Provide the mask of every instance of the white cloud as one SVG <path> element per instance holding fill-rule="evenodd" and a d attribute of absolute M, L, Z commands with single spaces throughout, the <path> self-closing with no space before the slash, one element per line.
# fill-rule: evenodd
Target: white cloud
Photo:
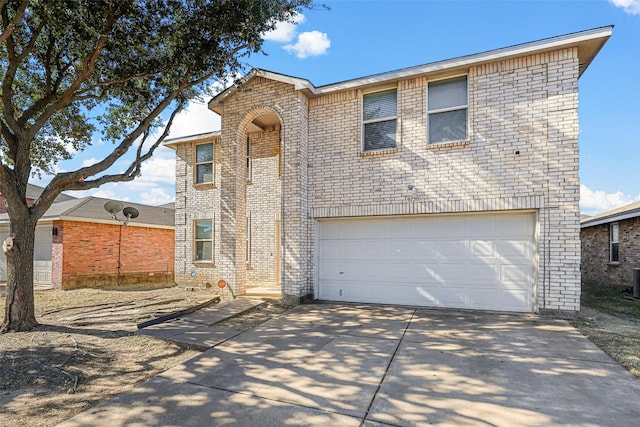
<path fill-rule="evenodd" d="M 116 200 L 126 201 L 130 201 L 128 196 L 124 196 L 120 191 L 116 191 L 117 189 L 116 184 L 106 184 L 101 187 L 96 189 L 77 191 L 71 191 L 65 192 L 74 197 L 78 198 L 91 197 L 95 197 Z"/>
<path fill-rule="evenodd" d="M 291 53 L 295 53 L 300 60 L 308 57 L 321 55 L 326 53 L 331 43 L 326 33 L 314 30 L 310 32 L 304 32 L 299 35 L 296 43 L 285 45 L 284 49 Z"/>
<path fill-rule="evenodd" d="M 609 0 L 614 6 L 622 8 L 626 13 L 632 15 L 636 15 L 640 14 L 640 0 Z"/>
<path fill-rule="evenodd" d="M 90 166 L 98 162 L 98 159 L 94 158 L 96 157 L 91 157 L 91 158 L 83 160 L 82 163 L 82 167 L 85 167 Z"/>
<path fill-rule="evenodd" d="M 592 215 L 599 214 L 618 207 L 640 200 L 640 195 L 633 196 L 625 194 L 619 191 L 614 193 L 607 193 L 601 190 L 593 190 L 585 185 L 580 185 L 580 209 L 582 214 Z"/>
<path fill-rule="evenodd" d="M 221 120 L 220 116 L 209 110 L 206 102 L 200 101 L 191 101 L 188 106 L 175 117 L 171 127 L 169 138 L 179 137 L 209 132 L 220 129 L 221 125 Z"/>
<path fill-rule="evenodd" d="M 144 204 L 151 205 L 155 206 L 165 204 L 173 201 L 175 198 L 166 193 L 164 189 L 159 187 L 157 187 L 141 194 L 141 202 Z"/>
<path fill-rule="evenodd" d="M 265 40 L 283 43 L 287 43 L 291 41 L 295 38 L 297 26 L 298 25 L 305 22 L 305 18 L 303 14 L 297 13 L 293 18 L 292 22 L 277 22 L 275 29 L 263 34 L 262 38 Z"/>
<path fill-rule="evenodd" d="M 141 172 L 141 176 L 136 178 L 136 181 L 148 181 L 154 183 L 175 184 L 175 156 L 172 150 L 163 147 L 159 147 L 150 159 L 142 163 Z"/>

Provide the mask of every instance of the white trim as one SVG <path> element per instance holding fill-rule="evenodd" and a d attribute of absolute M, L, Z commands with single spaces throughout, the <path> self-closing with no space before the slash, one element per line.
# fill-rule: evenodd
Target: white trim
<path fill-rule="evenodd" d="M 469 77 L 468 73 L 461 73 L 461 74 L 443 78 L 428 80 L 426 84 L 425 109 L 426 111 L 426 123 L 425 123 L 427 146 L 431 145 L 446 144 L 455 144 L 469 141 L 470 137 L 469 91 Z M 461 139 L 443 141 L 431 142 L 429 136 L 430 132 L 430 128 L 429 124 L 431 115 L 434 114 L 457 111 L 461 111 L 466 110 L 466 121 L 465 138 Z M 457 106 L 430 110 L 429 107 L 429 85 L 441 83 L 451 80 L 462 80 L 463 77 L 466 85 L 466 104 Z"/>
<path fill-rule="evenodd" d="M 613 25 L 588 30 L 517 45 L 435 62 L 394 71 L 316 87 L 308 80 L 259 69 L 254 69 L 245 76 L 239 80 L 240 85 L 255 76 L 259 76 L 284 83 L 293 85 L 294 89 L 303 91 L 311 96 L 316 96 L 346 90 L 384 84 L 425 74 L 450 70 L 469 68 L 469 67 L 516 57 L 524 56 L 556 50 L 568 47 L 582 47 L 590 57 L 580 58 L 584 65 L 583 71 L 597 54 L 612 33 Z M 238 89 L 238 84 L 234 84 L 213 98 L 208 105 L 209 110 L 222 113 L 217 111 L 226 98 Z M 588 43 L 604 38 L 597 46 L 589 46 Z"/>
<path fill-rule="evenodd" d="M 63 221 L 82 222 L 102 224 L 117 225 L 121 225 L 121 221 L 101 219 L 87 218 L 77 217 L 57 216 L 55 217 L 49 217 L 43 218 L 38 221 L 38 225 L 42 222 Z M 126 227 L 142 227 L 149 228 L 168 229 L 172 230 L 175 229 L 175 226 L 170 226 L 155 224 L 141 223 L 129 222 Z M 0 222 L 0 225 L 9 225 L 9 220 Z"/>
<path fill-rule="evenodd" d="M 580 228 L 586 228 L 598 225 L 620 221 L 633 218 L 640 217 L 640 211 L 636 210 L 628 213 L 624 213 L 616 214 L 606 217 L 590 221 L 589 218 L 580 224 Z"/>
<path fill-rule="evenodd" d="M 361 154 L 365 154 L 378 153 L 398 149 L 399 124 L 398 119 L 398 105 L 399 101 L 398 96 L 398 86 L 397 85 L 390 86 L 386 88 L 381 88 L 378 90 L 362 92 L 360 97 L 361 121 Z M 383 92 L 390 92 L 395 90 L 396 100 L 396 114 L 393 116 L 384 117 L 365 121 L 364 116 L 364 97 L 368 95 L 372 95 Z M 396 125 L 395 134 L 395 142 L 394 147 L 374 149 L 367 150 L 365 147 L 365 125 L 385 122 L 389 122 L 394 120 Z"/>
<path fill-rule="evenodd" d="M 216 131 L 200 134 L 173 138 L 164 140 L 163 146 L 175 149 L 177 145 L 185 143 L 197 142 L 200 143 L 207 143 L 209 142 L 214 143 L 219 142 L 221 135 L 221 131 Z M 211 141 L 208 140 L 211 139 Z"/>
<path fill-rule="evenodd" d="M 383 83 L 392 80 L 398 80 L 438 71 L 443 71 L 447 69 L 467 67 L 481 63 L 493 62 L 516 56 L 525 56 L 540 52 L 553 50 L 603 37 L 611 37 L 613 26 L 608 26 L 541 40 L 460 57 L 407 68 L 400 70 L 323 86 L 316 88 L 314 93 L 318 95 L 330 92 L 350 89 L 356 87 Z"/>
<path fill-rule="evenodd" d="M 197 142 L 194 144 L 193 159 L 193 164 L 194 166 L 193 171 L 194 175 L 193 180 L 194 185 L 214 184 L 216 180 L 215 172 L 216 174 L 215 161 L 215 145 L 213 141 L 206 141 L 204 142 Z M 205 145 L 210 145 L 212 152 L 212 157 L 211 161 L 202 162 L 198 162 L 197 150 L 199 146 L 203 146 Z M 198 179 L 198 166 L 209 164 L 211 165 L 211 180 L 199 182 Z"/>
<path fill-rule="evenodd" d="M 609 224 L 609 263 L 614 264 L 620 264 L 620 228 L 618 222 L 613 222 Z M 613 260 L 613 247 L 614 243 L 618 245 L 617 260 Z M 614 238 L 613 240 L 614 235 L 613 231 L 614 225 L 616 229 L 617 238 L 614 242 Z"/>

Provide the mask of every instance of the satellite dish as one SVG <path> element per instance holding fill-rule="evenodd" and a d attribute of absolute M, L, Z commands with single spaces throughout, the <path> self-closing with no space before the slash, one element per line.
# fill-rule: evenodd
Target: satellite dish
<path fill-rule="evenodd" d="M 129 219 L 133 219 L 138 217 L 139 215 L 139 211 L 136 209 L 132 207 L 126 207 L 125 209 L 124 207 L 123 214 Z"/>
<path fill-rule="evenodd" d="M 111 213 L 112 216 L 116 216 L 114 215 L 119 212 L 123 209 L 124 205 L 123 203 L 116 201 L 109 201 L 104 204 L 104 208 L 107 212 Z"/>

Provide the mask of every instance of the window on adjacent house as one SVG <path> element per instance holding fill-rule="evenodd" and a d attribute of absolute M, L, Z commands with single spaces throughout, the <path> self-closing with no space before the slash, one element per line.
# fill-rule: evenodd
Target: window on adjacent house
<path fill-rule="evenodd" d="M 397 108 L 397 89 L 387 90 L 363 95 L 363 151 L 372 151 L 390 149 L 396 148 Z"/>
<path fill-rule="evenodd" d="M 213 143 L 209 143 L 205 144 L 200 144 L 196 145 L 196 184 L 209 183 L 213 183 L 214 181 L 213 177 L 214 165 L 214 148 Z"/>
<path fill-rule="evenodd" d="M 195 248 L 194 261 L 204 261 L 213 262 L 213 220 L 194 220 L 194 246 Z"/>
<path fill-rule="evenodd" d="M 427 102 L 428 116 L 428 143 L 436 143 L 462 141 L 467 138 L 467 113 L 468 105 L 467 78 L 465 76 L 456 78 L 432 82 L 428 84 L 428 98 Z"/>
<path fill-rule="evenodd" d="M 611 223 L 610 226 L 610 262 L 615 263 L 619 262 L 619 223 Z"/>

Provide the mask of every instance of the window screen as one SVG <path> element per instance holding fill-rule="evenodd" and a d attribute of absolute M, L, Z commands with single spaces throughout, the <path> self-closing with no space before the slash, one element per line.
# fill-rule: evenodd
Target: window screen
<path fill-rule="evenodd" d="M 468 97 L 467 88 L 467 77 L 457 78 L 429 83 L 428 88 L 428 98 L 427 102 L 428 110 L 428 139 L 429 143 L 436 143 L 466 140 L 467 136 L 467 121 L 468 123 L 467 110 Z"/>
<path fill-rule="evenodd" d="M 213 261 L 213 228 L 211 220 L 194 220 L 195 253 L 194 260 L 197 261 Z"/>
<path fill-rule="evenodd" d="M 372 151 L 396 148 L 397 93 L 396 89 L 389 90 L 363 95 L 363 115 L 364 133 L 363 131 L 364 142 L 363 147 L 364 151 Z"/>
<path fill-rule="evenodd" d="M 610 225 L 610 262 L 615 263 L 619 262 L 619 223 L 614 223 Z"/>
<path fill-rule="evenodd" d="M 213 144 L 201 144 L 196 146 L 196 183 L 213 183 L 213 152 L 214 154 Z"/>

